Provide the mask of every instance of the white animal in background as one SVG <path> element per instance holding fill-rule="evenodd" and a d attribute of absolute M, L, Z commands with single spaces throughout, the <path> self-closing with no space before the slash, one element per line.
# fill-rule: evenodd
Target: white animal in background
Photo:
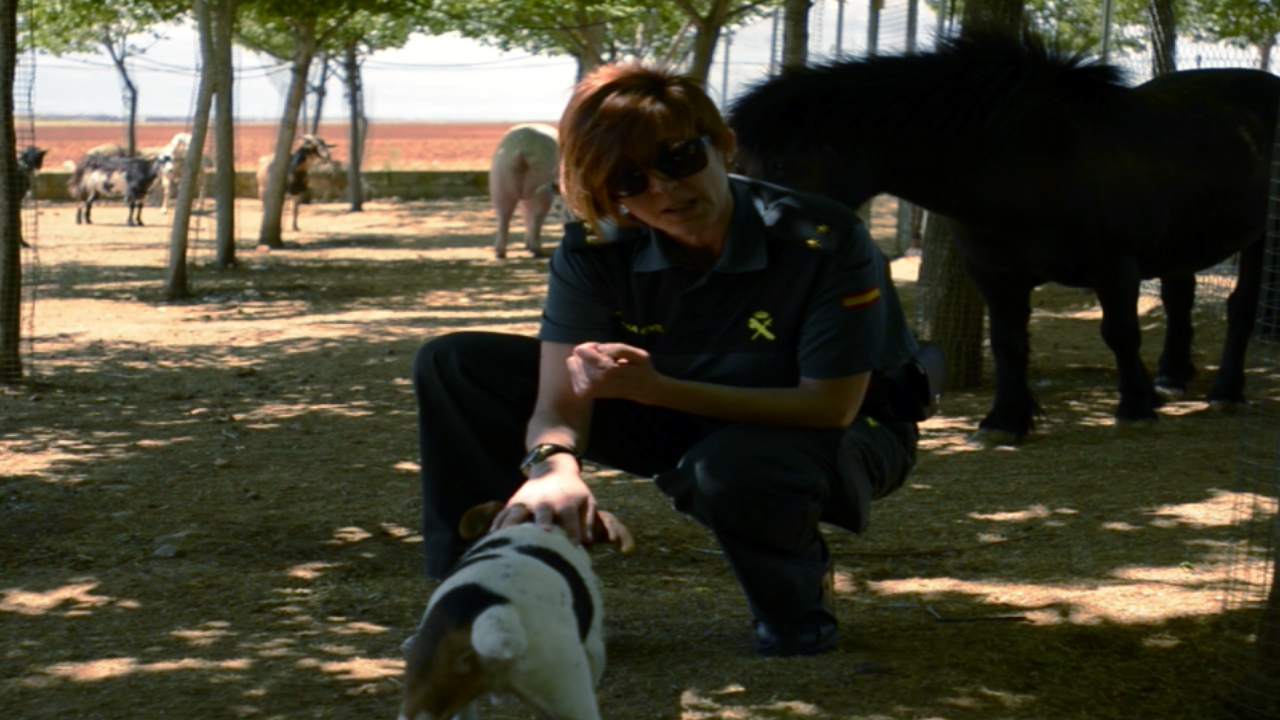
<path fill-rule="evenodd" d="M 192 137 L 190 133 L 183 132 L 175 135 L 168 144 L 156 152 L 157 157 L 169 158 L 159 167 L 159 185 L 162 193 L 159 213 L 165 214 L 170 206 L 176 199 Z M 204 172 L 211 164 L 208 158 L 202 155 L 202 161 L 196 172 L 195 181 L 199 194 L 197 202 L 203 203 L 205 192 Z"/>
<path fill-rule="evenodd" d="M 525 230 L 525 246 L 536 258 L 544 255 L 541 246 L 541 228 L 558 197 L 554 190 L 558 175 L 558 131 L 553 127 L 543 124 L 522 124 L 511 128 L 499 142 L 491 162 L 489 187 L 498 221 L 498 228 L 494 249 L 496 258 L 505 258 L 510 224 L 517 205 L 521 207 Z"/>
<path fill-rule="evenodd" d="M 117 143 L 105 143 L 93 147 L 85 152 L 85 156 L 112 157 L 128 157 L 128 152 L 124 145 Z"/>
<path fill-rule="evenodd" d="M 495 531 L 473 546 L 435 591 L 416 635 L 405 643 L 406 667 L 400 720 L 478 719 L 477 699 L 485 693 L 516 695 L 550 720 L 601 720 L 594 690 L 605 668 L 602 591 L 585 548 L 573 545 L 558 527 L 549 532 L 528 523 Z M 462 519 L 461 535 L 468 540 L 482 534 L 503 504 L 491 503 L 474 508 Z M 624 525 L 608 513 L 599 512 L 599 523 L 623 553 L 634 549 L 634 539 Z"/>

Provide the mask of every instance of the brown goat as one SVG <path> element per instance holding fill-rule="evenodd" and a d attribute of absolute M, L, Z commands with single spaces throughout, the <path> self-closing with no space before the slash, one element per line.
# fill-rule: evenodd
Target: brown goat
<path fill-rule="evenodd" d="M 298 231 L 298 217 L 299 205 L 309 203 L 312 198 L 308 175 L 309 171 L 313 164 L 320 160 L 327 161 L 331 159 L 329 151 L 333 146 L 317 136 L 308 134 L 303 136 L 297 149 L 292 153 L 286 175 L 286 198 L 293 200 L 292 217 L 292 230 Z M 264 197 L 266 184 L 269 178 L 270 166 L 274 158 L 270 156 L 260 158 L 257 172 L 258 194 L 260 200 Z"/>

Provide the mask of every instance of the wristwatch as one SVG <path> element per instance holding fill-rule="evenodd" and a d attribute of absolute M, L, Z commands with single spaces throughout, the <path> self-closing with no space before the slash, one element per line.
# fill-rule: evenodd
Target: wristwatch
<path fill-rule="evenodd" d="M 552 443 L 542 443 L 537 445 L 529 452 L 520 465 L 520 470 L 526 478 L 530 477 L 533 467 L 555 454 L 568 453 L 580 464 L 580 458 L 574 449 L 563 445 Z"/>

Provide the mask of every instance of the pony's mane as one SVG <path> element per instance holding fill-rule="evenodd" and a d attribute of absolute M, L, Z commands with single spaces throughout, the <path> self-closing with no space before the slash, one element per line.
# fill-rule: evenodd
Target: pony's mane
<path fill-rule="evenodd" d="M 1032 33 L 979 33 L 969 37 L 943 40 L 935 51 L 912 55 L 887 55 L 835 61 L 787 71 L 756 84 L 732 103 L 729 116 L 740 143 L 752 148 L 758 139 L 778 138 L 780 132 L 793 132 L 809 123 L 853 126 L 861 122 L 880 126 L 885 122 L 900 122 L 909 109 L 909 116 L 929 125 L 981 123 L 993 131 L 1038 108 L 1097 101 L 1122 87 L 1122 70 L 1084 55 L 1050 48 Z"/>

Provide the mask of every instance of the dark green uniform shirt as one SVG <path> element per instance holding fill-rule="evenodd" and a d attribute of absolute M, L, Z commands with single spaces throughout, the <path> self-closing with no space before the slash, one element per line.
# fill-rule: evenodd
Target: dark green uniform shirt
<path fill-rule="evenodd" d="M 853 210 L 828 199 L 737 176 L 729 176 L 736 205 L 723 253 L 711 270 L 702 274 L 671 260 L 671 238 L 652 228 L 625 229 L 600 242 L 588 237 L 580 226 L 570 226 L 550 265 L 549 285 L 539 339 L 559 343 L 618 342 L 646 349 L 658 371 L 674 378 L 743 387 L 794 387 L 800 378 L 833 379 L 881 369 L 907 359 L 916 348 L 888 274 L 886 260 Z"/>

